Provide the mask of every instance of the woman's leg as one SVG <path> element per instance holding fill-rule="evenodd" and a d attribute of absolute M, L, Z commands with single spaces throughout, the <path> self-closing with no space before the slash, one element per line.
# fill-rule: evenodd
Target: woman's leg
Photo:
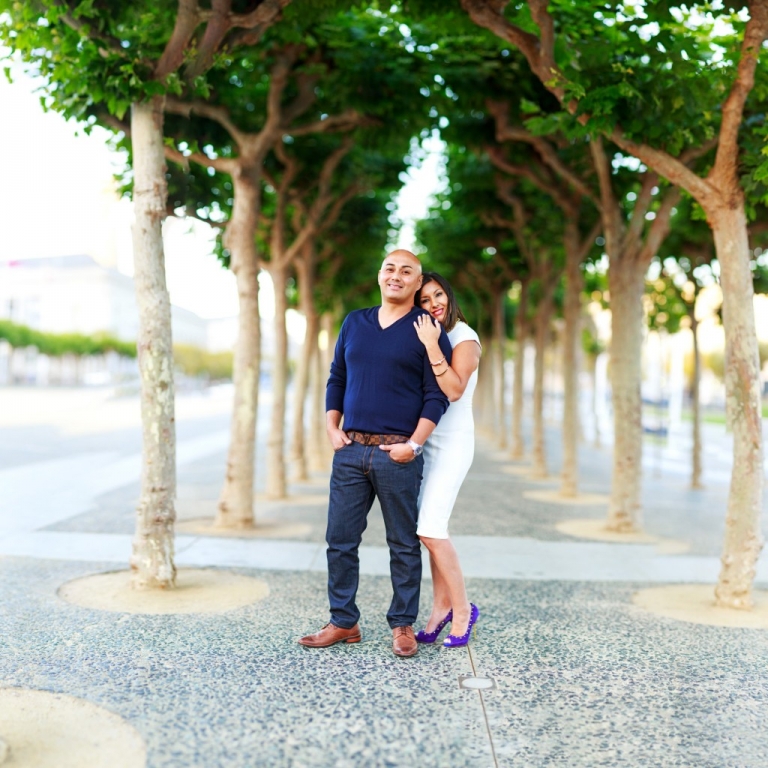
<path fill-rule="evenodd" d="M 430 550 L 430 564 L 433 586 L 433 598 L 431 614 L 425 628 L 426 633 L 432 633 L 445 617 L 452 606 L 451 599 L 447 584 L 438 567 L 434 557 Z M 422 542 L 425 542 L 425 538 L 421 537 Z"/>
<path fill-rule="evenodd" d="M 459 636 L 466 632 L 470 616 L 470 607 L 465 588 L 464 580 L 457 553 L 450 539 L 439 539 L 421 536 L 420 538 L 429 551 L 434 595 L 432 613 L 426 628 L 426 632 L 433 631 L 449 610 L 453 609 L 453 618 L 451 628 L 451 634 Z"/>

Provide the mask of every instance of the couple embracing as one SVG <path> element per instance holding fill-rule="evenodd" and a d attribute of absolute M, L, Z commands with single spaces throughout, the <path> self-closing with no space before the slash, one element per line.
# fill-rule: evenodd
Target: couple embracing
<path fill-rule="evenodd" d="M 396 250 L 386 256 L 378 275 L 382 306 L 350 312 L 340 331 L 326 392 L 327 432 L 334 450 L 327 527 L 328 589 L 331 621 L 316 633 L 300 638 L 300 645 L 319 649 L 339 642 L 354 643 L 361 641 L 356 595 L 359 581 L 358 550 L 374 498 L 378 497 L 382 509 L 389 549 L 393 599 L 386 617 L 393 632 L 393 652 L 401 658 L 416 655 L 419 643 L 434 643 L 449 622 L 452 628 L 442 644 L 448 648 L 467 645 L 480 612 L 468 601 L 458 557 L 448 535 L 448 521 L 460 487 L 472 462 L 474 447 L 472 400 L 481 350 L 477 334 L 465 323 L 448 282 L 434 273 L 423 273 L 419 259 L 407 250 Z M 424 629 L 415 634 L 413 628 L 418 612 L 422 568 L 419 539 L 429 550 L 434 596 L 431 615 Z"/>

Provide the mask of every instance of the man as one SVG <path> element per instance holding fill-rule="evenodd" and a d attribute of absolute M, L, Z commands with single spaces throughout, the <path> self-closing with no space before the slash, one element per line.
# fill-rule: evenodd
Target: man
<path fill-rule="evenodd" d="M 418 510 L 417 505 L 423 466 L 422 447 L 450 403 L 438 386 L 432 367 L 443 361 L 430 361 L 412 323 L 424 311 L 414 307 L 414 297 L 421 284 L 421 263 L 407 250 L 395 250 L 386 257 L 377 276 L 382 298 L 381 306 L 354 311 L 346 318 L 339 335 L 326 392 L 327 432 L 335 452 L 331 479 L 327 531 L 328 589 L 331 613 L 330 621 L 317 633 L 300 638 L 299 643 L 308 647 L 327 647 L 339 642 L 355 643 L 360 641 L 359 612 L 355 601 L 359 580 L 358 550 L 374 498 L 378 497 L 382 509 L 390 555 L 390 570 L 394 596 L 386 617 L 393 632 L 393 652 L 399 656 L 413 656 L 418 648 L 412 627 L 418 612 L 421 571 L 420 543 L 416 534 Z M 439 346 L 450 362 L 451 346 L 444 331 Z M 339 427 L 344 416 L 344 430 Z"/>

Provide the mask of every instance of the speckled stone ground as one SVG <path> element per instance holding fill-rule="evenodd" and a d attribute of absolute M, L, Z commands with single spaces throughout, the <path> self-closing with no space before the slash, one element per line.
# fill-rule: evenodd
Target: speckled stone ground
<path fill-rule="evenodd" d="M 325 577 L 322 572 L 233 568 L 268 584 L 267 599 L 224 614 L 156 616 L 102 612 L 65 603 L 56 593 L 70 579 L 115 569 L 95 552 L 91 561 L 76 561 L 0 556 L 0 686 L 68 693 L 123 716 L 146 740 L 148 768 L 354 767 L 410 765 L 475 768 L 561 766 L 764 768 L 768 763 L 768 631 L 699 626 L 653 616 L 632 605 L 631 594 L 646 583 L 469 578 L 469 597 L 482 608 L 477 637 L 467 650 L 423 647 L 413 660 L 393 657 L 385 615 L 391 593 L 387 576 L 362 576 L 359 595 L 364 641 L 317 651 L 304 649 L 295 640 L 326 621 Z M 512 537 L 553 542 L 571 540 L 553 528 L 562 519 L 604 515 L 605 507 L 567 507 L 524 499 L 521 491 L 538 486 L 502 471 L 509 462 L 483 439 L 453 516 L 452 532 L 460 536 Z M 689 542 L 692 554 L 719 555 L 727 485 L 713 472 L 706 492 L 686 490 L 685 458 L 649 454 L 644 489 L 646 529 L 653 534 Z M 138 449 L 136 430 L 69 436 L 40 425 L 0 432 L 0 457 L 12 469 L 75 454 L 108 451 L 129 455 Z M 129 481 L 95 497 L 92 506 L 44 527 L 52 531 L 132 534 L 137 482 Z M 194 518 L 215 503 L 224 466 L 224 453 L 215 451 L 179 466 L 179 513 Z M 262 504 L 260 515 L 310 526 L 297 539 L 321 543 L 324 535 L 324 504 Z M 610 479 L 610 452 L 585 446 L 581 453 L 583 489 L 606 494 Z M 209 415 L 180 424 L 181 440 L 226 428 L 226 418 Z M 385 539 L 379 511 L 373 509 L 364 544 L 382 547 Z M 480 692 L 459 689 L 460 676 L 492 677 L 496 688 Z M 318 475 L 309 483 L 290 487 L 295 494 L 322 495 L 328 479 Z M 558 431 L 548 430 L 552 470 L 559 466 Z M 421 606 L 428 611 L 430 585 L 425 581 Z M 711 455 L 708 466 L 723 470 Z"/>

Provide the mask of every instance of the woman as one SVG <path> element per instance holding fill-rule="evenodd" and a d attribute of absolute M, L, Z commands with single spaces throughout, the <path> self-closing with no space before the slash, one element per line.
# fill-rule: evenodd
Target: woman
<path fill-rule="evenodd" d="M 460 488 L 472 462 L 474 451 L 474 429 L 472 403 L 481 351 L 478 334 L 468 326 L 457 304 L 449 283 L 438 274 L 426 272 L 423 276 L 422 285 L 415 298 L 416 305 L 430 313 L 432 320 L 423 315 L 414 324 L 419 338 L 425 346 L 439 385 L 451 404 L 424 447 L 424 474 L 419 501 L 418 535 L 429 551 L 434 593 L 432 612 L 425 628 L 416 635 L 417 642 L 434 643 L 447 623 L 451 621 L 451 632 L 442 644 L 447 647 L 459 647 L 467 645 L 480 612 L 467 598 L 463 576 L 456 551 L 448 535 L 448 521 Z M 443 325 L 453 348 L 450 366 L 437 344 Z"/>

